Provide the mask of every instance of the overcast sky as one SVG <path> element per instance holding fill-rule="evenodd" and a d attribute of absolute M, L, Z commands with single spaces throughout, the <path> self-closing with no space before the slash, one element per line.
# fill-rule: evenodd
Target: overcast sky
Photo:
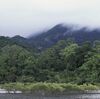
<path fill-rule="evenodd" d="M 29 34 L 36 33 L 41 30 L 46 29 L 55 25 L 55 24 L 62 23 L 66 23 L 86 25 L 93 26 L 100 26 L 100 0 L 0 0 L 0 35 L 13 36 L 15 35 L 28 36 Z"/>

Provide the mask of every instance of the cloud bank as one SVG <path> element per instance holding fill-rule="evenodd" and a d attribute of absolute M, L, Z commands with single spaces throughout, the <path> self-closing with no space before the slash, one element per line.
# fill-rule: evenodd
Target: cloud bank
<path fill-rule="evenodd" d="M 18 35 L 27 36 L 31 34 L 32 33 L 36 33 L 42 29 L 44 29 L 52 26 L 59 23 L 68 23 L 86 25 L 94 27 L 95 26 L 100 26 L 100 12 L 99 14 L 100 6 L 100 0 L 0 0 L 0 35 L 11 36 Z"/>

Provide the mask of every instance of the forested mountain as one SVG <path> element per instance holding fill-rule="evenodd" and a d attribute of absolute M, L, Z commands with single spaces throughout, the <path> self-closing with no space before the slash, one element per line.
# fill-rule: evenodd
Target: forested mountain
<path fill-rule="evenodd" d="M 31 51 L 35 50 L 35 48 L 32 44 L 32 47 L 28 42 L 27 38 L 26 38 L 19 36 L 15 36 L 11 38 L 12 37 L 8 37 L 0 36 L 0 48 L 1 48 L 7 45 L 14 45 L 15 44 L 22 47 L 27 49 Z"/>
<path fill-rule="evenodd" d="M 22 37 L 18 35 L 15 36 L 10 39 L 21 44 L 25 44 L 24 45 L 28 43 L 26 38 Z"/>
<path fill-rule="evenodd" d="M 1 48 L 7 45 L 8 44 L 13 44 L 14 42 L 13 43 L 9 37 L 0 36 L 0 48 Z"/>
<path fill-rule="evenodd" d="M 72 29 L 72 27 L 67 27 L 60 24 L 61 25 L 58 25 L 46 32 L 33 37 L 28 38 L 20 37 L 22 36 L 9 37 L 5 37 L 1 36 L 0 39 L 0 83 L 17 82 L 49 82 L 68 83 L 76 83 L 80 84 L 87 83 L 100 83 L 100 33 L 99 29 L 91 30 L 90 30 L 86 28 L 76 29 Z M 40 48 L 40 51 L 36 51 L 39 50 Z"/>
<path fill-rule="evenodd" d="M 11 38 L 9 37 L 0 36 L 0 47 L 3 47 L 7 45 L 11 45 L 15 44 L 23 46 L 25 45 L 26 47 L 27 43 L 28 42 L 24 41 L 28 39 L 24 39 L 23 37 L 17 36 L 19 37 L 16 36 Z"/>
<path fill-rule="evenodd" d="M 15 82 L 49 82 L 72 83 L 76 83 L 80 84 L 87 83 L 96 83 L 100 82 L 99 75 L 100 77 L 100 41 L 96 41 L 92 44 L 89 42 L 85 42 L 84 44 L 80 45 L 77 44 L 72 41 L 66 40 L 67 41 L 63 40 L 60 41 L 50 48 L 49 48 L 41 53 L 32 52 L 21 46 L 14 44 L 8 44 L 0 48 L 0 83 Z"/>
<path fill-rule="evenodd" d="M 76 43 L 81 44 L 86 41 L 88 41 L 92 42 L 96 40 L 100 40 L 100 30 L 98 29 L 90 29 L 85 27 L 83 28 L 77 28 L 73 26 L 67 25 L 68 26 L 61 24 L 59 24 L 50 29 L 45 32 L 42 32 L 37 35 L 38 36 L 32 35 L 27 38 L 22 37 L 18 35 L 11 38 L 7 38 L 10 40 L 11 40 L 16 43 L 22 46 L 33 49 L 36 49 L 40 51 L 45 49 L 48 48 L 49 48 L 54 45 L 59 41 L 62 40 L 71 39 L 76 42 Z"/>
<path fill-rule="evenodd" d="M 73 26 L 67 25 L 59 24 L 57 25 L 45 32 L 43 32 L 36 36 L 32 36 L 28 39 L 31 45 L 33 45 L 37 48 L 40 49 L 44 49 L 50 47 L 58 42 L 58 41 L 63 40 L 70 38 L 72 39 L 79 44 L 80 44 L 85 41 L 89 41 L 93 42 L 95 40 L 100 40 L 100 31 L 99 29 L 95 29 L 91 30 L 85 27 L 81 28 L 77 28 Z"/>

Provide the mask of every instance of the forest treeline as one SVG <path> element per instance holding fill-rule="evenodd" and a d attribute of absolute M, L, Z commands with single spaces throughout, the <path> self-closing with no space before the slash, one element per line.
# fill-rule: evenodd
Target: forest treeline
<path fill-rule="evenodd" d="M 39 53 L 40 52 L 34 52 L 36 51 L 27 48 L 20 45 L 9 42 L 6 40 L 1 39 L 0 42 L 3 42 L 1 43 L 0 44 L 0 83 L 17 82 L 36 82 L 63 83 L 75 83 L 79 84 L 88 83 L 100 83 L 100 41 L 94 41 L 93 43 L 89 42 L 84 42 L 84 43 L 80 45 L 70 40 L 62 40 L 57 43 L 50 48 L 47 49 Z"/>

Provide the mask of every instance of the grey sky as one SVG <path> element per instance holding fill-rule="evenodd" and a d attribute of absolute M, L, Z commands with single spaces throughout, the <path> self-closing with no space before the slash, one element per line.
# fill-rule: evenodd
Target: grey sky
<path fill-rule="evenodd" d="M 0 0 L 0 35 L 10 36 L 19 35 L 23 36 L 27 36 L 33 33 L 38 33 L 36 32 L 47 28 L 59 23 L 66 23 L 86 25 L 93 26 L 91 27 L 98 26 L 99 28 L 100 24 L 100 0 Z"/>

